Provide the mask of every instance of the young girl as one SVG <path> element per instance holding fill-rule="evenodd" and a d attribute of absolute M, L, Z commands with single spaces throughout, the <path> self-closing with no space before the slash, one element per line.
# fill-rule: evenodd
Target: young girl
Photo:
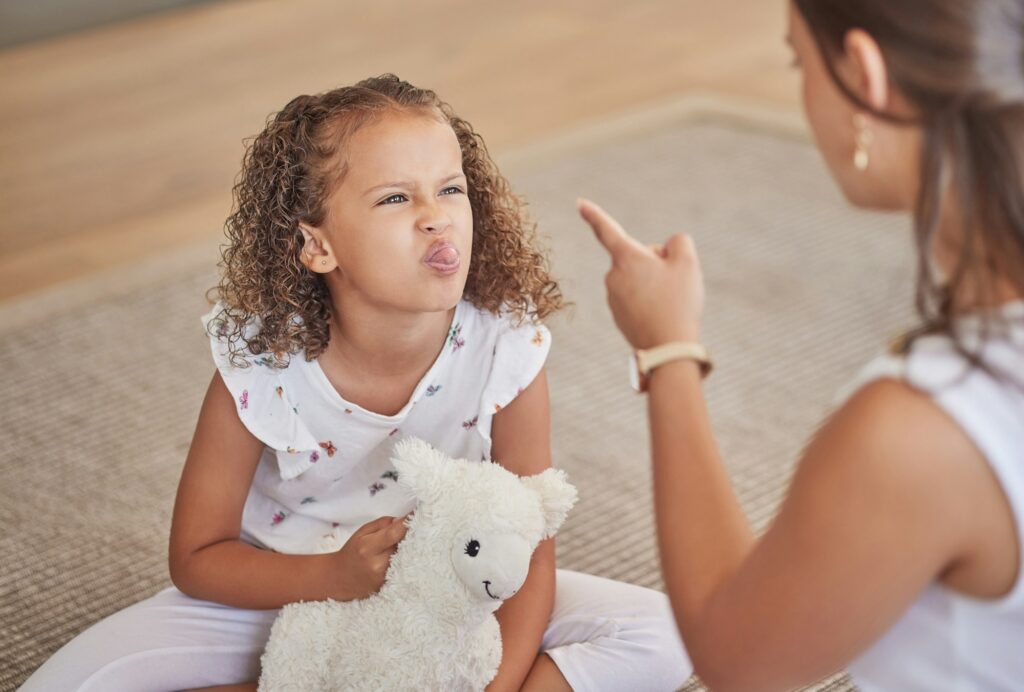
<path fill-rule="evenodd" d="M 580 208 L 614 258 L 607 286 L 616 322 L 647 364 L 657 520 L 663 572 L 681 632 L 701 677 L 715 690 L 790 690 L 846 666 L 862 690 L 1019 690 L 1024 688 L 1024 137 L 1024 0 L 796 0 L 790 4 L 790 40 L 802 69 L 804 108 L 824 159 L 851 203 L 871 208 L 913 210 L 920 261 L 918 289 L 922 326 L 863 372 L 851 388 L 854 392 L 809 444 L 776 520 L 761 540 L 754 540 L 719 460 L 700 389 L 698 340 L 704 288 L 692 241 L 676 235 L 658 253 L 638 244 L 597 207 L 584 202 Z"/>
<path fill-rule="evenodd" d="M 379 589 L 409 511 L 388 461 L 393 443 L 417 435 L 454 457 L 498 461 L 520 476 L 538 473 L 550 465 L 548 395 L 543 367 L 551 337 L 540 321 L 563 303 L 519 204 L 491 161 L 479 136 L 434 94 L 387 75 L 318 95 L 297 97 L 272 119 L 246 154 L 224 254 L 218 305 L 204 318 L 216 366 L 180 482 L 170 537 L 170 571 L 175 587 L 111 616 L 70 642 L 27 681 L 25 691 L 102 690 L 167 690 L 229 684 L 254 690 L 260 656 L 279 607 L 299 600 L 362 599 Z M 662 593 L 572 572 L 555 571 L 553 543 L 548 541 L 537 548 L 525 586 L 498 611 L 505 653 L 492 689 L 666 690 L 678 687 L 691 673 Z"/>

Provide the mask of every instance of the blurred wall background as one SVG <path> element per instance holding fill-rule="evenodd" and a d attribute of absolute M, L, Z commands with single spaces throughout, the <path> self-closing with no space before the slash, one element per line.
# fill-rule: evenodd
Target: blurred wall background
<path fill-rule="evenodd" d="M 243 140 L 258 132 L 269 115 L 299 93 L 317 92 L 387 71 L 435 89 L 483 134 L 499 163 L 502 155 L 603 119 L 697 92 L 714 92 L 797 112 L 796 81 L 784 43 L 786 0 L 577 0 L 375 0 L 225 0 L 171 4 L 171 0 L 79 0 L 0 0 L 7 46 L 0 53 L 0 301 L 34 293 L 80 277 L 97 275 L 193 244 L 216 242 L 231 205 L 231 189 L 243 152 Z"/>
<path fill-rule="evenodd" d="M 54 37 L 81 29 L 85 29 L 178 7 L 205 2 L 211 0 L 0 0 L 0 50 L 20 43 Z"/>

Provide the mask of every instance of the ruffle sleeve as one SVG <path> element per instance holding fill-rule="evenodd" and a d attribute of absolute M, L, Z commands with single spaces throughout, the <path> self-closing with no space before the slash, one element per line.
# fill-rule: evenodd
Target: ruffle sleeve
<path fill-rule="evenodd" d="M 269 448 L 275 450 L 280 473 L 284 480 L 294 478 L 312 466 L 317 457 L 318 443 L 303 423 L 289 395 L 288 374 L 291 362 L 284 368 L 275 366 L 281 357 L 273 354 L 252 354 L 246 350 L 238 354 L 244 362 L 237 365 L 231 359 L 227 335 L 230 330 L 221 306 L 217 303 L 209 313 L 202 317 L 202 323 L 209 338 L 214 362 L 227 388 L 232 395 L 239 418 L 248 430 Z M 253 323 L 246 325 L 244 333 L 247 338 L 259 327 Z"/>
<path fill-rule="evenodd" d="M 510 403 L 533 382 L 543 367 L 551 347 L 551 333 L 544 325 L 528 322 L 517 325 L 507 317 L 503 317 L 495 340 L 493 357 L 481 398 L 480 420 L 479 431 L 490 444 L 490 421 L 493 416 Z"/>

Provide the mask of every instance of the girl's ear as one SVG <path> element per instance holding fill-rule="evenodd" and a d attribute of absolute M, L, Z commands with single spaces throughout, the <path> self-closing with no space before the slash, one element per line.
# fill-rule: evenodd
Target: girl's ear
<path fill-rule="evenodd" d="M 569 511 L 575 503 L 577 498 L 577 492 L 575 487 L 569 483 L 565 472 L 559 469 L 550 468 L 537 475 L 522 478 L 522 483 L 539 495 L 544 516 L 544 531 L 543 538 L 549 538 L 555 534 L 561 526 L 566 518 Z"/>
<path fill-rule="evenodd" d="M 317 273 L 326 274 L 338 267 L 333 251 L 322 230 L 300 222 L 299 229 L 303 236 L 304 243 L 300 253 L 300 261 L 310 270 Z"/>

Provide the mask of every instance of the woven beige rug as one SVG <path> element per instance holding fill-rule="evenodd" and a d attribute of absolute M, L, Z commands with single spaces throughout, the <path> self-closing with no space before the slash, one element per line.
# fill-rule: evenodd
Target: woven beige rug
<path fill-rule="evenodd" d="M 785 118 L 766 118 L 742 108 L 696 100 L 638 114 L 539 146 L 502 162 L 551 241 L 555 269 L 576 309 L 551 324 L 556 342 L 549 362 L 556 464 L 568 470 L 582 497 L 558 539 L 561 566 L 660 588 L 652 522 L 644 406 L 626 384 L 626 344 L 615 331 L 603 299 L 605 258 L 574 212 L 577 195 L 595 198 L 645 241 L 654 242 L 682 228 L 695 235 L 707 278 L 706 340 L 719 366 L 706 387 L 719 440 L 746 511 L 760 530 L 773 514 L 802 445 L 828 410 L 834 392 L 896 331 L 910 322 L 910 240 L 906 221 L 848 210 L 811 145 Z M 198 317 L 204 310 L 203 292 L 213 283 L 215 256 L 210 248 L 192 249 L 116 276 L 56 289 L 48 294 L 0 306 L 0 370 L 5 378 L 0 413 L 0 691 L 13 690 L 46 657 L 89 624 L 166 586 L 165 547 L 175 485 L 212 366 Z M 845 678 L 835 678 L 818 689 L 849 689 Z"/>

